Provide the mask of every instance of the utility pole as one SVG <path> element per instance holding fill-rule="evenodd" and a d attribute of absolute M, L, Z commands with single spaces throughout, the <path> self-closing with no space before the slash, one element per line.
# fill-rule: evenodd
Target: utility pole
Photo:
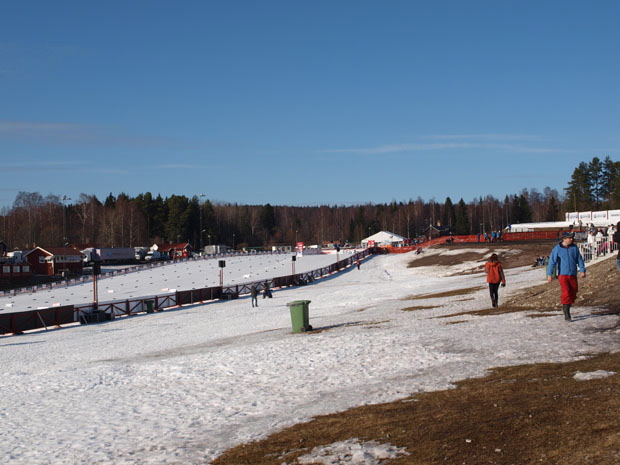
<path fill-rule="evenodd" d="M 199 205 L 200 229 L 199 227 L 200 235 L 199 241 L 200 245 L 200 252 L 202 255 L 203 251 L 203 233 L 202 220 L 203 200 L 202 200 L 205 196 L 204 192 L 199 195 Z"/>
<path fill-rule="evenodd" d="M 62 199 L 63 211 L 63 231 L 62 246 L 66 246 L 67 242 L 66 223 L 66 206 L 65 202 L 72 200 L 68 196 L 64 195 L 63 195 Z"/>

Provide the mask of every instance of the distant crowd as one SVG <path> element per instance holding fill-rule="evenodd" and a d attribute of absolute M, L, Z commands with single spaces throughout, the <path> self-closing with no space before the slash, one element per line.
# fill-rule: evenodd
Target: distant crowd
<path fill-rule="evenodd" d="M 496 231 L 492 231 L 490 234 L 486 232 L 483 234 L 478 233 L 477 236 L 478 242 L 481 242 L 481 239 L 484 239 L 484 242 L 498 242 L 502 240 L 502 233 L 501 229 Z"/>

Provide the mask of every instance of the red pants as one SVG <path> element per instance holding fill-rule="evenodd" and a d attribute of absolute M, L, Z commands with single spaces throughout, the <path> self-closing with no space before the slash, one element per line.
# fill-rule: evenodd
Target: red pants
<path fill-rule="evenodd" d="M 565 305 L 566 304 L 571 305 L 575 302 L 578 289 L 578 285 L 577 276 L 569 275 L 559 275 L 558 278 L 561 288 L 561 304 Z"/>

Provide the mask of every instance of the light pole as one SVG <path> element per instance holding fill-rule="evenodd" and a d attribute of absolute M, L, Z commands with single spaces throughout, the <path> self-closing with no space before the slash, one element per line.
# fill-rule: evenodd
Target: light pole
<path fill-rule="evenodd" d="M 340 247 L 338 246 L 336 246 L 336 258 L 337 256 L 336 263 L 336 267 L 339 271 L 339 253 Z"/>
<path fill-rule="evenodd" d="M 232 238 L 233 239 L 232 242 L 232 249 L 234 252 L 235 248 L 235 233 L 233 233 Z"/>
<path fill-rule="evenodd" d="M 223 269 L 226 265 L 225 260 L 219 260 L 218 265 L 220 269 L 220 287 L 223 287 Z"/>
<path fill-rule="evenodd" d="M 202 193 L 199 195 L 200 201 L 199 199 L 199 204 L 200 230 L 200 241 L 199 239 L 200 247 L 200 252 L 202 255 L 203 249 L 203 231 L 204 233 L 202 226 L 202 211 L 203 203 L 202 199 L 206 196 L 204 195 L 206 194 Z"/>
<path fill-rule="evenodd" d="M 295 273 L 295 267 L 296 259 L 296 255 L 292 255 L 292 274 L 294 277 Z"/>
<path fill-rule="evenodd" d="M 64 195 L 62 199 L 63 205 L 63 236 L 62 240 L 63 246 L 67 246 L 66 225 L 66 206 L 65 202 L 72 200 L 68 196 Z"/>

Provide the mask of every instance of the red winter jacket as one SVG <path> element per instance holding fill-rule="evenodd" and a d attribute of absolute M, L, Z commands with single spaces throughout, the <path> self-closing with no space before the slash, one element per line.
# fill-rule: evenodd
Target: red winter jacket
<path fill-rule="evenodd" d="M 485 265 L 484 270 L 487 275 L 487 283 L 498 283 L 500 282 L 504 284 L 506 283 L 504 274 L 502 266 L 500 262 L 487 262 Z"/>

